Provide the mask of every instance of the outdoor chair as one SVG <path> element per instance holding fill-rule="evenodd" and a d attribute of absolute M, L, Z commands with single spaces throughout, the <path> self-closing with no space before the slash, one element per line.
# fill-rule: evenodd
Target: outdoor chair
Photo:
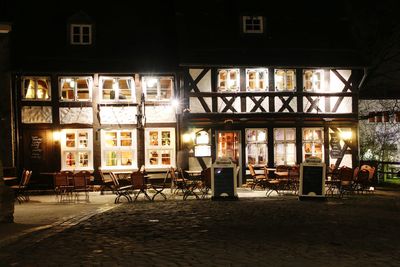
<path fill-rule="evenodd" d="M 203 198 L 203 199 L 207 197 L 212 186 L 211 183 L 211 168 L 209 167 L 205 169 L 204 169 L 201 174 L 202 178 L 202 185 L 201 189 L 202 193 L 201 198 Z"/>
<path fill-rule="evenodd" d="M 21 176 L 20 183 L 17 185 L 10 186 L 10 188 L 12 188 L 14 190 L 15 196 L 19 203 L 20 204 L 25 201 L 29 201 L 29 199 L 28 184 L 29 184 L 32 173 L 32 171 L 24 169 Z"/>
<path fill-rule="evenodd" d="M 171 194 L 177 194 L 180 190 L 184 195 L 186 188 L 186 184 L 183 177 L 181 176 L 177 176 L 175 168 L 171 167 L 170 167 L 171 185 Z"/>
<path fill-rule="evenodd" d="M 251 189 L 254 190 L 258 186 L 262 188 L 263 189 L 265 189 L 266 174 L 256 174 L 255 169 L 254 171 L 254 167 L 252 164 L 248 164 L 248 168 L 253 181 L 252 180 L 252 184 Z"/>
<path fill-rule="evenodd" d="M 269 173 L 267 167 L 264 167 L 264 171 L 265 179 L 263 182 L 263 185 L 266 190 L 266 195 L 268 198 L 271 194 L 271 193 L 275 191 L 279 196 L 279 192 L 281 181 L 275 178 L 269 176 Z"/>
<path fill-rule="evenodd" d="M 70 201 L 72 200 L 72 194 L 74 187 L 70 183 L 67 174 L 63 172 L 59 172 L 54 175 L 54 189 L 56 196 L 57 202 L 61 202 L 65 200 Z"/>
<path fill-rule="evenodd" d="M 90 178 L 90 172 L 86 171 L 81 171 L 79 172 L 74 174 L 73 177 L 73 191 L 75 195 L 75 201 L 79 202 L 79 197 L 82 192 L 84 193 L 86 202 L 89 202 L 89 191 L 91 191 L 91 188 L 89 184 Z"/>
<path fill-rule="evenodd" d="M 132 186 L 131 188 L 134 194 L 135 193 L 136 194 L 134 200 L 135 202 L 140 194 L 141 193 L 143 193 L 145 198 L 149 200 L 153 200 L 148 196 L 147 191 L 147 185 L 145 181 L 144 173 L 143 173 L 139 171 L 135 171 L 137 172 L 132 172 L 131 175 Z"/>
<path fill-rule="evenodd" d="M 150 184 L 150 186 L 154 191 L 155 189 L 155 193 L 152 197 L 153 202 L 154 200 L 157 195 L 161 195 L 166 201 L 167 197 L 163 192 L 163 191 L 166 187 L 167 183 L 167 181 L 170 177 L 171 176 L 170 174 L 171 170 L 169 168 L 166 173 L 164 177 L 163 181 L 161 184 L 155 183 Z"/>
<path fill-rule="evenodd" d="M 114 189 L 113 185 L 114 185 L 112 178 L 110 176 L 106 176 L 106 174 L 101 170 L 99 170 L 99 172 L 101 179 L 102 183 L 100 189 L 100 194 L 103 195 L 105 190 L 107 188 L 114 193 Z"/>
<path fill-rule="evenodd" d="M 197 188 L 198 190 L 198 185 L 200 181 L 192 179 L 190 176 L 187 172 L 181 169 L 178 171 L 178 180 L 182 181 L 181 182 L 182 189 L 183 193 L 183 200 L 185 200 L 190 196 L 195 196 L 196 199 L 199 199 L 199 197 L 195 191 Z"/>
<path fill-rule="evenodd" d="M 353 169 L 345 166 L 344 166 L 339 169 L 339 171 L 338 176 L 340 180 L 339 190 L 340 196 L 341 198 L 346 193 L 352 194 L 354 191 L 354 173 Z"/>
<path fill-rule="evenodd" d="M 366 169 L 361 169 L 357 174 L 357 176 L 355 180 L 354 190 L 358 193 L 360 193 L 369 192 L 370 184 L 369 180 L 370 172 Z"/>
<path fill-rule="evenodd" d="M 109 172 L 109 174 L 113 182 L 113 191 L 116 196 L 114 203 L 116 204 L 120 202 L 120 198 L 123 197 L 125 197 L 126 198 L 128 202 L 132 202 L 132 199 L 130 195 L 133 189 L 133 185 L 121 186 L 120 185 L 118 180 L 116 176 L 113 172 Z"/>

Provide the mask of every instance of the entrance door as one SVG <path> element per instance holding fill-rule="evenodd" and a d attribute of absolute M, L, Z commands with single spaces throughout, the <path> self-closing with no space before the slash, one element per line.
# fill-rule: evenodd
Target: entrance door
<path fill-rule="evenodd" d="M 241 155 L 241 145 L 240 141 L 241 139 L 240 135 L 240 131 L 216 131 L 216 139 L 217 137 L 216 144 L 217 142 L 216 157 L 219 158 L 229 158 L 238 166 L 242 167 L 241 160 L 242 162 Z M 239 187 L 242 183 L 242 178 L 241 171 L 239 171 L 237 183 Z"/>

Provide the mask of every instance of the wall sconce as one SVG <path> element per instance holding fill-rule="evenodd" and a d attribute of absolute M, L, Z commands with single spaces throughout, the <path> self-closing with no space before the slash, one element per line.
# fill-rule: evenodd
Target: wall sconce
<path fill-rule="evenodd" d="M 352 132 L 351 130 L 349 131 L 344 131 L 340 133 L 340 136 L 342 140 L 347 141 L 351 141 L 352 137 Z"/>
<path fill-rule="evenodd" d="M 56 130 L 57 131 L 53 131 L 53 140 L 55 143 L 59 143 L 61 135 L 60 131 Z"/>
<path fill-rule="evenodd" d="M 191 142 L 192 138 L 191 134 L 187 133 L 186 133 L 182 135 L 182 140 L 184 143 L 188 143 Z"/>

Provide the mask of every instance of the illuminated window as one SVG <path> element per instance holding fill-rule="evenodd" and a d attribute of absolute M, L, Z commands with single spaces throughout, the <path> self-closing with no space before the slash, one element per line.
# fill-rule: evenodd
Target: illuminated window
<path fill-rule="evenodd" d="M 275 89 L 278 91 L 292 91 L 296 89 L 296 73 L 294 69 L 276 69 L 275 72 Z"/>
<path fill-rule="evenodd" d="M 200 131 L 196 133 L 195 138 L 194 156 L 197 157 L 204 157 L 211 156 L 211 150 L 209 133 L 206 131 Z"/>
<path fill-rule="evenodd" d="M 173 79 L 172 77 L 154 77 L 146 76 L 142 78 L 142 84 L 143 90 L 145 94 L 145 100 L 148 101 L 168 101 L 172 99 L 173 95 L 173 90 L 174 86 Z"/>
<path fill-rule="evenodd" d="M 246 129 L 246 160 L 247 158 L 246 164 L 259 165 L 267 165 L 268 161 L 267 146 L 267 129 Z"/>
<path fill-rule="evenodd" d="M 239 91 L 240 87 L 240 74 L 239 69 L 221 69 L 219 70 L 218 71 L 218 91 Z"/>
<path fill-rule="evenodd" d="M 92 42 L 92 25 L 84 24 L 71 24 L 70 29 L 71 33 L 70 31 L 71 44 L 78 45 L 90 45 Z"/>
<path fill-rule="evenodd" d="M 102 130 L 101 132 L 102 168 L 124 169 L 128 169 L 137 168 L 137 157 L 136 134 L 136 130 Z"/>
<path fill-rule="evenodd" d="M 134 79 L 131 77 L 100 77 L 99 87 L 101 92 L 101 99 L 104 101 L 126 101 L 135 102 L 135 95 L 134 91 L 135 87 Z"/>
<path fill-rule="evenodd" d="M 243 16 L 242 18 L 243 28 L 243 32 L 246 33 L 262 33 L 264 32 L 263 21 L 263 17 L 261 16 Z"/>
<path fill-rule="evenodd" d="M 86 170 L 93 169 L 93 164 L 92 129 L 65 129 L 61 131 L 61 144 L 62 170 Z"/>
<path fill-rule="evenodd" d="M 59 80 L 60 93 L 60 97 L 62 101 L 90 101 L 92 93 L 93 81 L 92 77 L 60 77 Z"/>
<path fill-rule="evenodd" d="M 323 89 L 323 78 L 324 78 L 323 74 L 323 70 L 304 70 L 303 75 L 304 91 L 319 91 Z"/>
<path fill-rule="evenodd" d="M 323 162 L 323 129 L 321 128 L 303 128 L 303 160 L 308 158 L 309 157 L 314 156 L 320 158 Z"/>
<path fill-rule="evenodd" d="M 164 168 L 176 165 L 175 164 L 175 128 L 147 128 L 145 131 L 145 164 L 146 168 Z"/>
<path fill-rule="evenodd" d="M 268 69 L 263 68 L 261 69 L 246 69 L 246 87 L 247 91 L 266 91 L 268 88 Z"/>
<path fill-rule="evenodd" d="M 22 80 L 22 96 L 24 100 L 50 100 L 51 92 L 51 87 L 50 78 L 48 77 L 23 77 Z"/>
<path fill-rule="evenodd" d="M 295 128 L 275 128 L 274 131 L 274 149 L 275 165 L 294 165 L 296 162 L 296 132 Z"/>

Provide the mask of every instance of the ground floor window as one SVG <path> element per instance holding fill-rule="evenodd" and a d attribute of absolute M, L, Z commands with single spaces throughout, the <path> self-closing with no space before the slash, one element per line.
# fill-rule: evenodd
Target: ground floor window
<path fill-rule="evenodd" d="M 65 129 L 61 131 L 61 148 L 62 170 L 84 170 L 93 169 L 93 146 L 92 129 Z"/>
<path fill-rule="evenodd" d="M 296 164 L 296 128 L 275 128 L 274 131 L 274 149 L 275 165 L 292 165 Z"/>
<path fill-rule="evenodd" d="M 303 160 L 304 160 L 312 156 L 317 157 L 324 161 L 323 155 L 324 157 L 323 149 L 324 151 L 323 142 L 323 129 L 321 128 L 303 128 L 302 132 L 303 146 Z"/>
<path fill-rule="evenodd" d="M 175 128 L 146 128 L 145 131 L 145 167 L 150 169 L 153 168 L 164 168 L 176 165 L 175 164 Z"/>
<path fill-rule="evenodd" d="M 102 165 L 103 168 L 130 169 L 133 168 L 137 168 L 137 155 L 136 134 L 136 130 L 127 130 L 102 130 L 101 133 Z"/>
<path fill-rule="evenodd" d="M 267 129 L 255 129 L 246 129 L 246 164 L 259 165 L 267 165 L 268 161 L 267 146 Z"/>

